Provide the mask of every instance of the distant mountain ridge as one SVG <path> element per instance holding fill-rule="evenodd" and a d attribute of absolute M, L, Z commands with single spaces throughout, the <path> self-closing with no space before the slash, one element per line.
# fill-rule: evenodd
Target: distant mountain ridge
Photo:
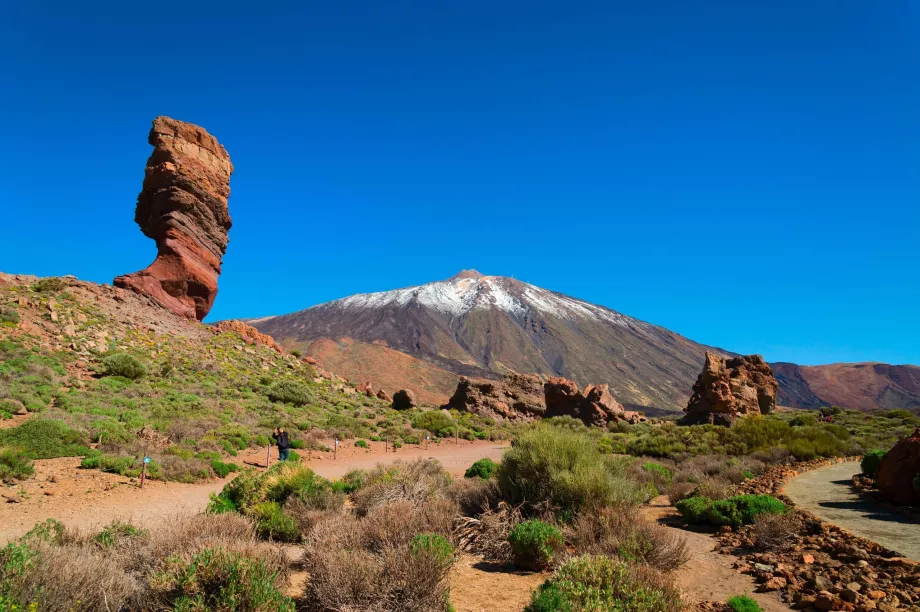
<path fill-rule="evenodd" d="M 311 353 L 319 362 L 354 381 L 377 380 L 382 384 L 419 388 L 430 401 L 450 395 L 459 375 L 496 379 L 509 370 L 570 378 L 582 385 L 608 382 L 615 397 L 627 406 L 652 412 L 680 410 L 685 406 L 707 350 L 730 356 L 732 352 L 698 343 L 669 330 L 581 300 L 506 277 L 485 276 L 473 270 L 465 270 L 449 279 L 390 291 L 354 295 L 286 315 L 247 319 L 248 323 L 289 347 L 296 345 Z M 863 409 L 920 406 L 920 367 L 879 364 L 840 364 L 813 366 L 779 363 L 773 365 L 780 383 L 779 404 L 807 408 L 833 404 Z"/>

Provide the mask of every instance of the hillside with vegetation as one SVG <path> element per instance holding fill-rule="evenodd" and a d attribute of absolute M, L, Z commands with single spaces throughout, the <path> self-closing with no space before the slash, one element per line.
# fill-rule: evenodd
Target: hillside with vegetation
<path fill-rule="evenodd" d="M 326 439 L 389 439 L 396 443 L 418 443 L 426 435 L 484 439 L 505 434 L 491 422 L 468 414 L 395 410 L 381 400 L 358 393 L 338 377 L 323 378 L 299 357 L 247 342 L 237 333 L 217 333 L 210 327 L 176 316 L 129 291 L 67 279 L 2 275 L 0 283 L 0 479 L 9 480 L 30 476 L 32 460 L 66 456 L 83 456 L 83 466 L 138 476 L 143 456 L 150 456 L 149 477 L 188 482 L 224 475 L 235 469 L 234 458 L 243 448 L 267 446 L 272 428 L 282 426 L 293 432 L 296 446 L 328 451 Z"/>

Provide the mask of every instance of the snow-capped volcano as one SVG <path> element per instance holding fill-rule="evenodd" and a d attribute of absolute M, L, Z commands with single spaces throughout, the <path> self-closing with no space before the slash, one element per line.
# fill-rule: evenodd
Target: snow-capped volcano
<path fill-rule="evenodd" d="M 349 338 L 368 345 L 384 345 L 456 373 L 493 378 L 509 370 L 570 377 L 583 385 L 607 382 L 620 402 L 664 409 L 678 409 L 686 400 L 707 348 L 665 329 L 634 319 L 615 311 L 507 277 L 483 275 L 468 269 L 448 279 L 396 290 L 355 295 L 319 305 L 287 315 L 250 320 L 249 324 L 287 344 L 307 345 L 316 340 Z"/>

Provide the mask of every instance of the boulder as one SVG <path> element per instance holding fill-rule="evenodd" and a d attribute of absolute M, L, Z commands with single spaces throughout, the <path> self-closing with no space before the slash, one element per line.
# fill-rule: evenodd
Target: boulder
<path fill-rule="evenodd" d="M 626 409 L 611 395 L 608 384 L 590 385 L 582 392 L 574 381 L 561 377 L 553 377 L 544 384 L 544 393 L 546 409 L 544 417 L 569 416 L 580 420 L 587 425 L 592 426 L 606 427 L 608 423 L 623 420 L 639 421 L 643 418 L 637 413 L 627 413 Z"/>
<path fill-rule="evenodd" d="M 135 220 L 144 234 L 156 242 L 157 258 L 144 270 L 115 278 L 113 284 L 146 296 L 159 305 L 179 315 L 192 319 L 202 320 L 210 311 L 217 293 L 217 283 L 223 256 L 226 251 L 231 220 L 228 207 L 229 182 L 233 169 L 228 153 L 218 141 L 201 127 L 162 116 L 155 119 L 148 140 L 154 150 L 147 162 L 145 179 L 136 205 Z"/>
<path fill-rule="evenodd" d="M 468 412 L 491 418 L 497 422 L 510 421 L 522 422 L 532 420 L 543 415 L 545 408 L 543 393 L 543 381 L 538 375 L 509 373 L 499 381 L 482 379 L 461 378 L 454 394 L 442 408 Z"/>
<path fill-rule="evenodd" d="M 392 398 L 382 389 L 379 389 L 376 395 L 377 398 L 383 401 L 388 402 L 392 402 Z"/>
<path fill-rule="evenodd" d="M 395 393 L 392 400 L 392 407 L 397 410 L 408 410 L 416 407 L 416 402 L 414 394 L 410 390 L 402 389 Z"/>
<path fill-rule="evenodd" d="M 720 425 L 729 425 L 740 415 L 770 413 L 775 408 L 778 383 L 770 367 L 760 355 L 754 355 L 724 358 L 707 350 L 703 369 L 692 389 L 692 395 L 685 410 L 687 414 L 681 423 L 688 424 L 699 424 L 708 423 Z"/>
<path fill-rule="evenodd" d="M 917 428 L 911 435 L 899 441 L 885 456 L 880 463 L 876 475 L 876 483 L 880 496 L 892 503 L 902 505 L 920 505 L 920 458 L 920 428 Z"/>
<path fill-rule="evenodd" d="M 374 394 L 371 382 L 367 381 L 356 386 L 356 390 L 360 393 L 364 393 L 368 397 L 374 397 Z"/>
<path fill-rule="evenodd" d="M 283 352 L 282 348 L 275 342 L 274 338 L 266 334 L 261 333 L 255 328 L 237 320 L 225 320 L 215 324 L 213 328 L 216 333 L 224 333 L 233 332 L 239 334 L 244 342 L 251 345 L 267 346 L 280 353 Z"/>

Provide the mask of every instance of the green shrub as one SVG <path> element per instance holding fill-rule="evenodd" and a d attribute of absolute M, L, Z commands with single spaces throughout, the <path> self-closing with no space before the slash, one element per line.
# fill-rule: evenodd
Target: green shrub
<path fill-rule="evenodd" d="M 269 390 L 267 394 L 268 398 L 273 402 L 289 404 L 296 406 L 304 406 L 314 401 L 313 395 L 309 388 L 302 384 L 291 380 L 285 380 L 274 384 Z"/>
<path fill-rule="evenodd" d="M 300 531 L 294 518 L 284 513 L 278 502 L 266 501 L 254 505 L 250 510 L 249 514 L 255 518 L 257 533 L 263 538 L 295 543 L 300 537 Z"/>
<path fill-rule="evenodd" d="M 20 317 L 18 311 L 12 308 L 0 307 L 0 324 L 9 324 L 6 326 L 15 327 L 20 321 Z"/>
<path fill-rule="evenodd" d="M 762 609 L 756 601 L 747 595 L 737 595 L 739 596 L 734 596 L 728 599 L 727 604 L 734 612 L 762 612 Z"/>
<path fill-rule="evenodd" d="M 227 496 L 222 493 L 218 494 L 211 494 L 209 498 L 209 502 L 206 508 L 206 513 L 211 514 L 219 514 L 231 512 L 238 512 L 239 509 L 235 502 Z"/>
<path fill-rule="evenodd" d="M 366 449 L 370 449 L 368 443 L 364 440 L 362 439 L 358 439 L 354 444 L 355 447 Z"/>
<path fill-rule="evenodd" d="M 488 458 L 484 458 L 477 461 L 465 471 L 465 478 L 480 478 L 484 480 L 488 480 L 494 476 L 498 469 L 498 464 Z"/>
<path fill-rule="evenodd" d="M 645 462 L 642 466 L 643 470 L 651 474 L 661 481 L 665 484 L 670 484 L 673 480 L 673 472 L 659 463 L 651 462 Z"/>
<path fill-rule="evenodd" d="M 5 482 L 10 483 L 16 480 L 23 480 L 30 477 L 34 474 L 34 465 L 31 459 L 25 456 L 19 451 L 8 449 L 4 449 L 0 451 L 0 482 Z"/>
<path fill-rule="evenodd" d="M 542 570 L 549 566 L 556 555 L 564 549 L 564 542 L 562 534 L 556 527 L 539 520 L 530 520 L 518 524 L 513 527 L 508 537 L 514 557 L 517 566 L 527 569 Z"/>
<path fill-rule="evenodd" d="M 105 527 L 94 539 L 97 544 L 103 547 L 113 547 L 127 540 L 132 539 L 146 537 L 149 533 L 145 530 L 139 529 L 132 524 L 123 522 L 116 520 Z"/>
<path fill-rule="evenodd" d="M 876 449 L 870 451 L 864 455 L 861 461 L 861 467 L 863 474 L 873 478 L 876 476 L 880 463 L 887 453 L 885 450 Z"/>
<path fill-rule="evenodd" d="M 703 497 L 692 497 L 681 501 L 676 504 L 677 509 L 688 522 L 695 523 L 708 523 L 719 526 L 726 525 L 738 528 L 746 524 L 752 524 L 757 516 L 764 514 L 785 514 L 788 509 L 780 500 L 768 495 L 739 495 L 723 500 L 713 500 Z"/>
<path fill-rule="evenodd" d="M 527 503 L 532 507 L 548 505 L 563 518 L 570 518 L 582 510 L 611 505 L 624 501 L 636 502 L 645 501 L 654 495 L 654 487 L 638 483 L 626 473 L 630 460 L 602 454 L 593 439 L 584 433 L 542 424 L 522 431 L 510 449 L 505 452 L 497 472 L 499 484 L 503 494 L 513 504 Z"/>
<path fill-rule="evenodd" d="M 32 418 L 18 426 L 0 431 L 0 446 L 15 449 L 25 456 L 31 459 L 45 459 L 61 457 L 83 456 L 90 452 L 86 444 L 88 440 L 85 433 L 74 430 L 62 421 L 40 418 Z"/>
<path fill-rule="evenodd" d="M 678 592 L 665 581 L 651 571 L 637 569 L 622 561 L 608 557 L 586 555 L 569 560 L 547 581 L 538 588 L 524 612 L 580 612 L 597 611 L 642 612 L 676 612 L 681 610 L 681 600 Z"/>
<path fill-rule="evenodd" d="M 151 582 L 151 586 L 168 604 L 168 608 L 178 612 L 194 612 L 210 610 L 261 612 L 293 612 L 295 608 L 293 602 L 282 594 L 277 585 L 277 574 L 268 569 L 264 563 L 221 548 L 208 548 L 187 559 L 177 555 L 170 558 L 165 569 L 157 573 Z"/>
<path fill-rule="evenodd" d="M 66 282 L 62 279 L 57 277 L 50 277 L 46 278 L 42 278 L 32 285 L 32 290 L 41 293 L 58 293 L 68 286 Z"/>
<path fill-rule="evenodd" d="M 225 463 L 217 459 L 211 461 L 211 466 L 214 472 L 218 477 L 223 478 L 227 476 L 232 472 L 238 472 L 240 468 L 236 463 Z"/>
<path fill-rule="evenodd" d="M 440 565 L 448 569 L 454 561 L 455 549 L 448 539 L 442 535 L 434 533 L 416 534 L 410 542 L 410 552 L 414 555 L 428 554 Z"/>
<path fill-rule="evenodd" d="M 290 352 L 291 355 L 299 359 L 302 355 L 301 351 L 297 349 L 292 349 Z"/>
<path fill-rule="evenodd" d="M 146 374 L 146 369 L 142 363 L 135 357 L 127 353 L 118 352 L 108 355 L 102 359 L 102 364 L 105 369 L 105 374 L 109 376 L 120 376 L 131 380 L 135 380 L 142 377 Z"/>
<path fill-rule="evenodd" d="M 826 417 L 830 416 L 832 417 L 838 415 L 842 413 L 842 409 L 836 406 L 831 406 L 829 407 L 822 407 L 819 411 L 822 417 Z"/>

